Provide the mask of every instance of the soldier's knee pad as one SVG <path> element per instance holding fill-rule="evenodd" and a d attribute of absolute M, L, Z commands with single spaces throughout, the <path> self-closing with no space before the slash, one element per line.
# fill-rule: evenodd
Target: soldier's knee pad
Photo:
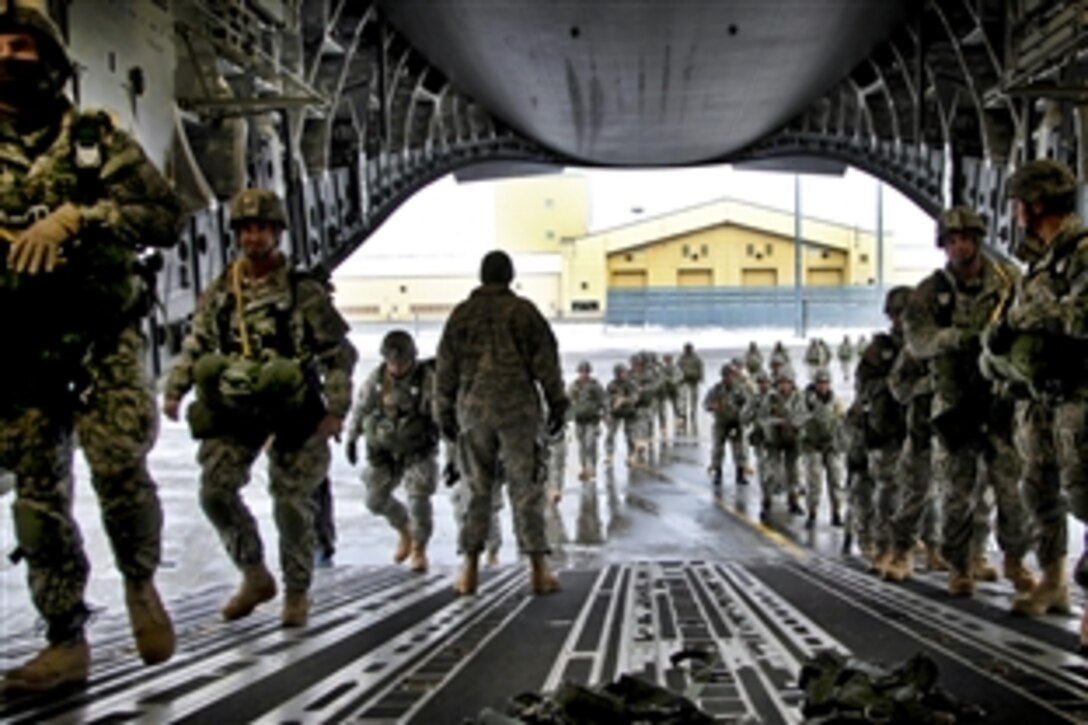
<path fill-rule="evenodd" d="M 14 527 L 19 548 L 32 561 L 37 564 L 58 563 L 66 559 L 73 548 L 78 548 L 80 540 L 78 531 L 73 523 L 64 512 L 55 511 L 37 501 L 17 500 L 13 505 Z"/>

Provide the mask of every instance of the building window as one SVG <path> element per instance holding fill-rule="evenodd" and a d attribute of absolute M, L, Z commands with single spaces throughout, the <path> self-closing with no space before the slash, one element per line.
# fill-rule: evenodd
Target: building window
<path fill-rule="evenodd" d="M 629 262 L 633 262 L 634 260 L 634 255 L 629 253 L 625 255 L 625 261 Z"/>
<path fill-rule="evenodd" d="M 690 253 L 690 249 L 688 245 L 684 244 L 682 247 L 682 256 L 684 257 L 688 257 Z"/>
<path fill-rule="evenodd" d="M 401 285 L 399 289 L 400 289 L 400 293 L 404 294 L 407 293 L 408 289 L 406 285 Z"/>
<path fill-rule="evenodd" d="M 586 291 L 589 287 L 588 282 L 583 281 L 580 285 L 581 290 Z"/>
<path fill-rule="evenodd" d="M 771 256 L 773 252 L 773 244 L 771 243 L 767 243 L 765 252 L 767 256 Z"/>
<path fill-rule="evenodd" d="M 544 204 L 545 208 L 549 209 L 553 208 L 554 204 L 554 200 L 551 198 L 545 198 L 544 200 Z"/>
<path fill-rule="evenodd" d="M 821 257 L 822 259 L 826 259 L 830 258 L 830 253 L 825 250 L 821 252 Z"/>
<path fill-rule="evenodd" d="M 549 240 L 554 240 L 555 236 L 555 234 L 554 230 L 547 230 L 545 234 L 546 238 Z"/>
<path fill-rule="evenodd" d="M 700 248 L 700 254 L 704 257 L 708 255 L 708 247 L 706 244 L 702 244 Z"/>
<path fill-rule="evenodd" d="M 748 244 L 746 250 L 747 257 L 748 256 L 755 256 L 755 249 L 753 244 Z"/>
<path fill-rule="evenodd" d="M 869 255 L 867 254 L 860 254 L 859 257 L 859 262 L 863 264 L 865 264 L 869 262 Z"/>

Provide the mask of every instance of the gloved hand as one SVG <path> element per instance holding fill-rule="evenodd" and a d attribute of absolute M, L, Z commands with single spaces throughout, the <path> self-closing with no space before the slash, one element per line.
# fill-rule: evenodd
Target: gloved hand
<path fill-rule="evenodd" d="M 357 437 L 353 436 L 348 438 L 345 445 L 345 451 L 348 462 L 353 466 L 357 465 L 358 461 L 358 456 Z"/>
<path fill-rule="evenodd" d="M 17 273 L 28 273 L 32 275 L 42 272 L 52 272 L 60 260 L 60 248 L 63 243 L 78 235 L 82 225 L 82 217 L 78 207 L 70 203 L 65 203 L 24 231 L 10 248 L 7 259 L 10 268 Z"/>
<path fill-rule="evenodd" d="M 559 404 L 552 407 L 549 413 L 547 424 L 547 431 L 549 438 L 554 438 L 558 437 L 563 433 L 566 423 L 567 404 Z"/>
<path fill-rule="evenodd" d="M 984 334 L 986 345 L 990 352 L 996 355 L 1003 355 L 1009 351 L 1015 338 L 1015 334 L 1012 329 L 1005 320 L 1001 320 L 988 328 Z"/>

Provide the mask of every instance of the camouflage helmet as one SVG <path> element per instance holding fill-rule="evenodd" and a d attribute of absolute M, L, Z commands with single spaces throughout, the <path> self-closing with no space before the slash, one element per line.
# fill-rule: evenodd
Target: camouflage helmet
<path fill-rule="evenodd" d="M 28 33 L 34 36 L 38 44 L 39 54 L 44 64 L 44 70 L 48 93 L 58 94 L 73 72 L 73 65 L 68 55 L 64 38 L 58 27 L 49 16 L 44 0 L 0 0 L 0 33 Z"/>
<path fill-rule="evenodd" d="M 956 233 L 974 235 L 980 238 L 986 235 L 987 229 L 981 217 L 973 210 L 966 206 L 958 205 L 942 212 L 939 217 L 936 241 L 938 247 L 944 247 L 949 235 Z"/>
<path fill-rule="evenodd" d="M 592 371 L 591 363 L 587 360 L 583 360 L 578 363 L 577 367 L 577 371 L 580 373 L 584 372 L 588 373 Z"/>
<path fill-rule="evenodd" d="M 814 383 L 831 383 L 831 376 L 829 372 L 826 368 L 819 368 L 815 373 L 813 379 Z"/>
<path fill-rule="evenodd" d="M 1071 170 L 1064 163 L 1049 159 L 1037 159 L 1021 164 L 1009 180 L 1008 189 L 1009 197 L 1029 203 L 1033 203 L 1043 200 L 1064 197 L 1074 194 L 1076 190 L 1076 179 Z"/>
<path fill-rule="evenodd" d="M 886 295 L 884 305 L 884 314 L 891 316 L 897 316 L 902 313 L 906 306 L 913 289 L 908 286 L 896 286 L 889 290 Z"/>
<path fill-rule="evenodd" d="M 389 362 L 404 363 L 416 361 L 417 353 L 416 346 L 412 337 L 406 330 L 396 329 L 387 333 L 383 339 L 381 346 L 380 353 L 383 359 Z"/>
<path fill-rule="evenodd" d="M 621 363 L 614 364 L 613 371 L 614 375 L 618 376 L 627 372 L 627 368 L 625 364 Z"/>
<path fill-rule="evenodd" d="M 720 374 L 723 378 L 728 374 L 736 374 L 737 370 L 731 361 L 726 363 L 722 364 L 720 370 Z"/>
<path fill-rule="evenodd" d="M 269 223 L 283 230 L 287 227 L 287 219 L 284 205 L 276 193 L 268 189 L 248 188 L 238 192 L 230 202 L 230 224 L 232 228 L 244 223 L 252 221 Z"/>
<path fill-rule="evenodd" d="M 781 382 L 786 381 L 792 384 L 795 384 L 795 376 L 792 370 L 788 368 L 785 368 L 776 374 L 774 381 L 776 385 Z"/>
<path fill-rule="evenodd" d="M 771 379 L 767 372 L 761 369 L 756 373 L 754 380 L 758 383 L 762 384 L 764 383 L 769 384 L 771 381 Z"/>

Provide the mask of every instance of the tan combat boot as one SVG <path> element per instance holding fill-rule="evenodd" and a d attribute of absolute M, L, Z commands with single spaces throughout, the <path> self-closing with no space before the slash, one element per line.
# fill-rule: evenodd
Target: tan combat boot
<path fill-rule="evenodd" d="M 946 572 L 950 570 L 950 566 L 940 553 L 938 547 L 926 546 L 925 553 L 926 567 L 928 572 Z"/>
<path fill-rule="evenodd" d="M 176 640 L 172 622 L 162 603 L 158 593 L 151 579 L 139 580 L 125 579 L 125 601 L 134 638 L 140 655 L 145 664 L 152 665 L 161 663 L 170 659 L 175 651 Z"/>
<path fill-rule="evenodd" d="M 1018 593 L 1026 593 L 1032 591 L 1036 585 L 1036 581 L 1030 570 L 1024 566 L 1021 558 L 1006 556 L 1003 563 L 1003 573 L 1005 578 L 1011 582 Z"/>
<path fill-rule="evenodd" d="M 579 480 L 584 482 L 589 479 L 588 468 L 584 467 L 580 469 L 578 476 Z"/>
<path fill-rule="evenodd" d="M 882 578 L 888 581 L 901 582 L 908 580 L 913 576 L 913 556 L 911 551 L 905 551 L 895 550 L 886 561 L 882 571 Z"/>
<path fill-rule="evenodd" d="M 543 595 L 559 591 L 560 587 L 559 581 L 549 567 L 545 554 L 532 554 L 530 558 L 531 567 L 530 586 L 532 593 L 538 595 Z"/>
<path fill-rule="evenodd" d="M 1039 617 L 1051 611 L 1067 613 L 1071 610 L 1068 583 L 1066 579 L 1065 564 L 1065 559 L 1061 557 L 1058 561 L 1042 566 L 1042 578 L 1032 590 L 1016 597 L 1012 606 L 1013 612 L 1033 617 Z"/>
<path fill-rule="evenodd" d="M 233 621 L 249 615 L 258 605 L 275 597 L 277 589 L 276 582 L 266 567 L 263 563 L 243 569 L 243 581 L 239 589 L 222 609 L 222 616 L 227 621 Z"/>
<path fill-rule="evenodd" d="M 999 577 L 997 570 L 989 561 L 984 554 L 980 552 L 975 555 L 971 563 L 971 571 L 973 578 L 977 581 L 992 582 L 996 582 Z"/>
<path fill-rule="evenodd" d="M 409 564 L 411 571 L 419 573 L 425 573 L 428 569 L 428 561 L 426 553 L 426 546 L 419 544 L 413 544 L 411 552 L 411 556 Z"/>
<path fill-rule="evenodd" d="M 406 526 L 398 530 L 399 537 L 397 545 L 395 549 L 393 557 L 394 563 L 400 564 L 408 558 L 412 549 L 412 539 L 409 527 Z"/>
<path fill-rule="evenodd" d="M 490 567 L 494 567 L 499 565 L 498 550 L 489 550 L 486 555 L 486 566 Z"/>
<path fill-rule="evenodd" d="M 878 546 L 874 546 L 871 551 L 870 564 L 868 568 L 869 571 L 883 577 L 883 573 L 893 554 L 891 549 Z"/>
<path fill-rule="evenodd" d="M 966 571 L 960 571 L 950 566 L 947 588 L 950 595 L 958 597 L 968 597 L 973 596 L 975 589 L 975 578 L 970 570 Z"/>
<path fill-rule="evenodd" d="M 296 591 L 288 590 L 285 594 L 281 615 L 281 627 L 286 628 L 293 628 L 304 627 L 308 621 L 309 604 L 308 593 L 304 591 Z"/>
<path fill-rule="evenodd" d="M 70 643 L 49 645 L 25 664 L 9 671 L 5 674 L 4 689 L 13 692 L 39 692 L 53 689 L 66 684 L 81 683 L 88 679 L 90 667 L 90 657 L 89 646 L 85 640 L 81 639 Z"/>
<path fill-rule="evenodd" d="M 463 558 L 462 568 L 453 586 L 455 592 L 463 596 L 472 595 L 476 593 L 478 586 L 478 556 L 474 554 L 470 555 L 466 554 Z"/>

